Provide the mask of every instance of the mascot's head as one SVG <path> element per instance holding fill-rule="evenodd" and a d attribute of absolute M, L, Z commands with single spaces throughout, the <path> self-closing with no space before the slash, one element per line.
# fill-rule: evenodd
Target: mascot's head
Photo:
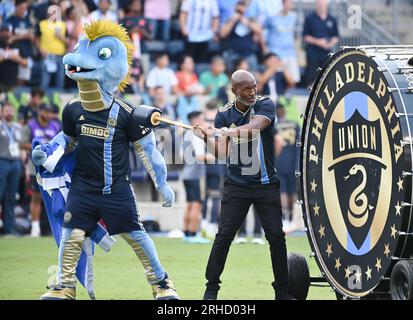
<path fill-rule="evenodd" d="M 122 26 L 109 20 L 99 20 L 85 25 L 82 36 L 79 42 L 75 47 L 74 52 L 66 54 L 63 59 L 68 77 L 78 82 L 81 102 L 84 108 L 91 111 L 98 111 L 108 107 L 116 90 L 122 90 L 128 85 L 130 78 L 130 69 L 134 49 L 127 32 Z"/>

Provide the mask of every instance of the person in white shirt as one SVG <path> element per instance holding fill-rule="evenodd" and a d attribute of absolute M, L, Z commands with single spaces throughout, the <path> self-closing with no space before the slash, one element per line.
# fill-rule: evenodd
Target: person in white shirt
<path fill-rule="evenodd" d="M 176 94 L 178 91 L 178 81 L 174 72 L 169 66 L 169 58 L 167 54 L 161 54 L 156 57 L 155 63 L 156 63 L 155 67 L 148 73 L 146 81 L 146 85 L 148 88 L 150 97 L 154 97 L 155 93 L 155 87 L 161 86 L 164 88 L 167 95 L 172 94 Z"/>
<path fill-rule="evenodd" d="M 108 19 L 117 22 L 117 14 L 110 10 L 111 4 L 111 0 L 99 0 L 98 5 L 98 9 L 94 11 L 89 14 L 89 21 L 95 21 L 103 19 Z"/>
<path fill-rule="evenodd" d="M 186 52 L 195 59 L 195 62 L 208 62 L 208 44 L 214 39 L 218 41 L 217 33 L 219 28 L 219 9 L 217 0 L 184 0 L 182 4 L 179 18 L 181 31 L 186 40 Z"/>

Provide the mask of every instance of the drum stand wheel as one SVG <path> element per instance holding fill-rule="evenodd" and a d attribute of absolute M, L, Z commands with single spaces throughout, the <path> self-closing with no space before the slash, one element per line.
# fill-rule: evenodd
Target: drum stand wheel
<path fill-rule="evenodd" d="M 390 282 L 390 290 L 391 296 L 393 300 L 413 300 L 413 260 L 402 260 L 397 262 L 393 269 L 391 273 Z"/>
<path fill-rule="evenodd" d="M 310 274 L 308 265 L 306 259 L 303 254 L 292 252 L 288 252 L 287 257 L 288 266 L 289 274 L 289 287 L 288 292 L 298 300 L 305 300 L 308 294 L 310 285 Z"/>

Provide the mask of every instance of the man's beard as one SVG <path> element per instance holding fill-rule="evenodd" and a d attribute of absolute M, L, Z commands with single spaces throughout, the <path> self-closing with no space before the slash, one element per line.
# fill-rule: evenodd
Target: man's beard
<path fill-rule="evenodd" d="M 242 104 L 248 107 L 249 107 L 255 103 L 257 99 L 257 97 L 256 95 L 253 102 L 249 102 L 244 100 L 243 99 L 238 97 L 236 98 L 237 102 Z"/>

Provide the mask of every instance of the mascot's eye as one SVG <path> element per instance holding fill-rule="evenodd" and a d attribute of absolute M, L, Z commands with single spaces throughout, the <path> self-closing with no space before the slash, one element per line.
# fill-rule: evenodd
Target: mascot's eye
<path fill-rule="evenodd" d="M 111 51 L 109 48 L 103 48 L 99 50 L 98 54 L 99 58 L 106 60 L 106 59 L 110 58 L 112 52 Z"/>
<path fill-rule="evenodd" d="M 74 51 L 76 51 L 78 49 L 79 45 L 79 43 L 77 43 L 74 47 Z"/>

